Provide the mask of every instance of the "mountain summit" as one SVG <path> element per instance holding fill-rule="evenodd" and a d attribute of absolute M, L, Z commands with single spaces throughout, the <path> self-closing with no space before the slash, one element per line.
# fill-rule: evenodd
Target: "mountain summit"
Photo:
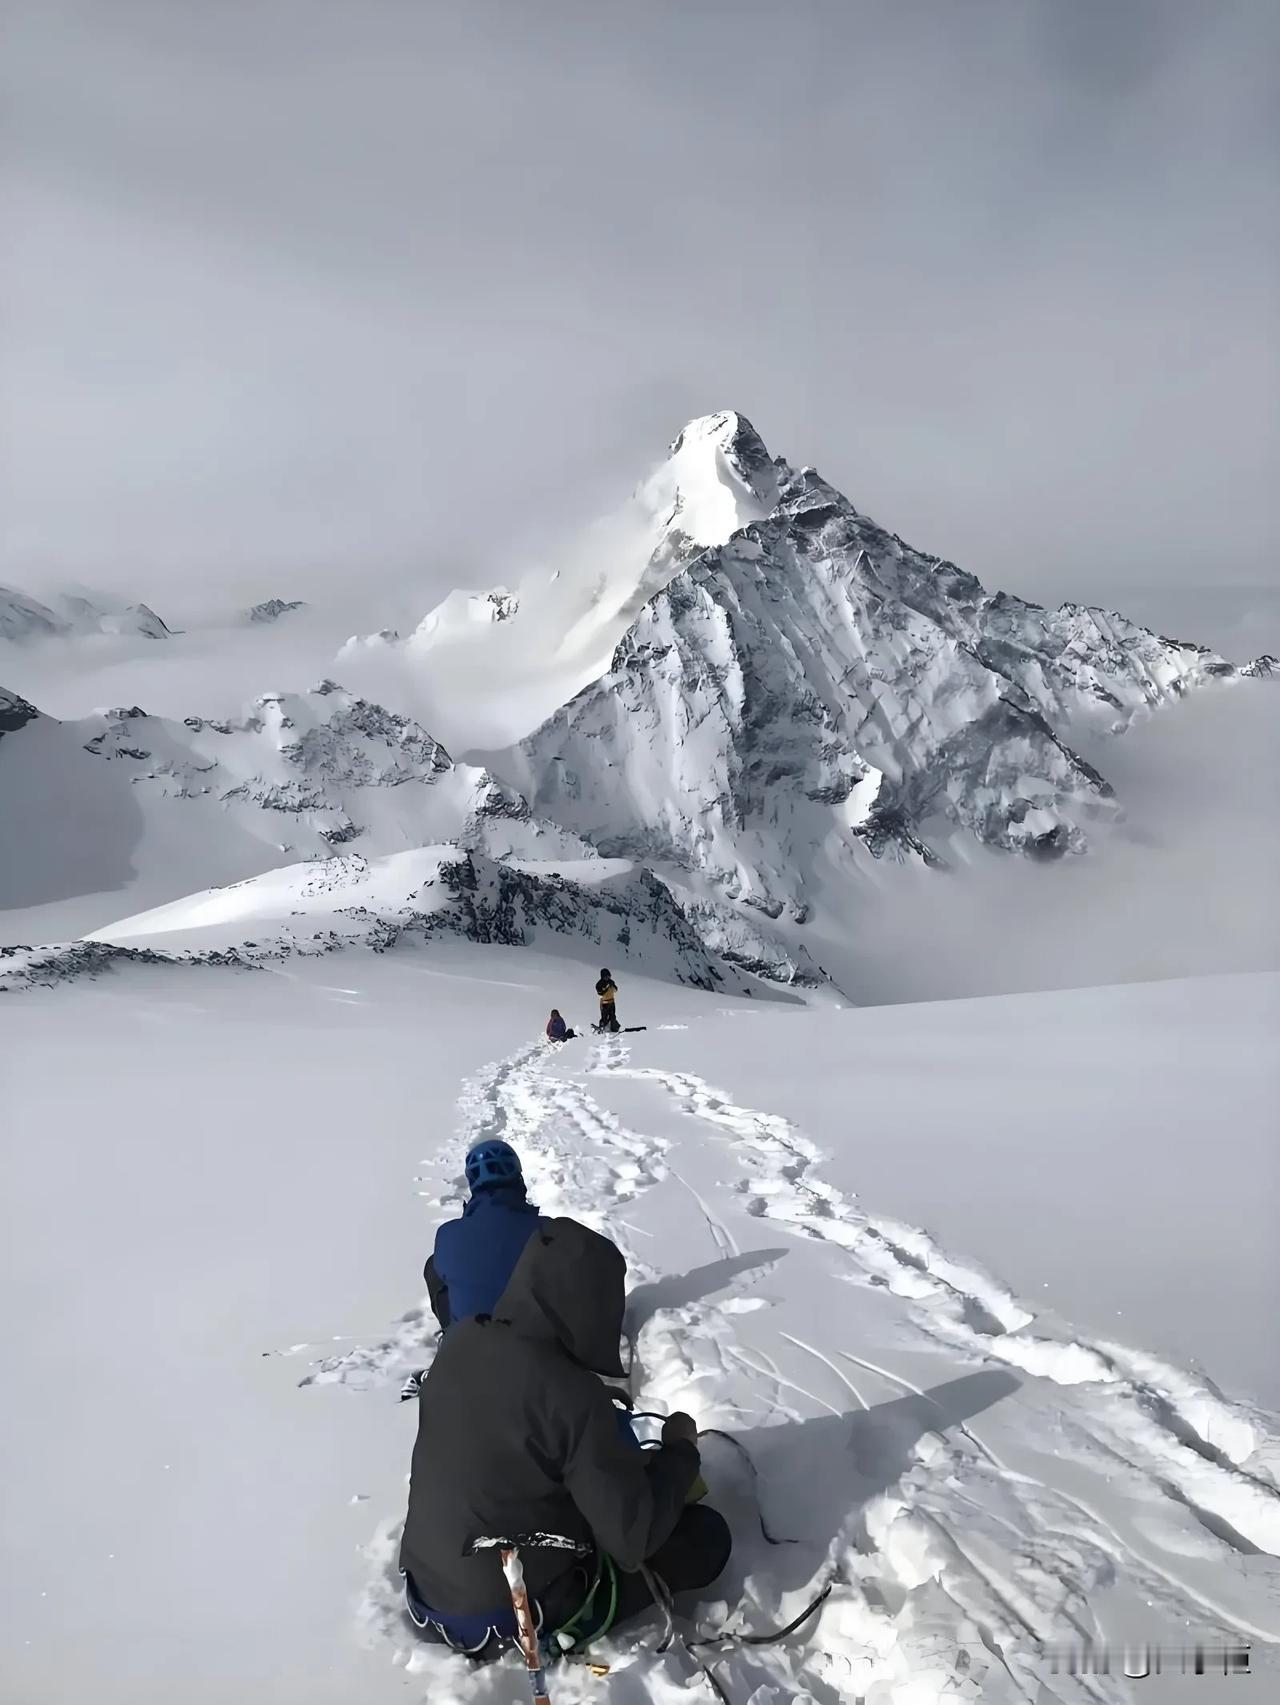
<path fill-rule="evenodd" d="M 955 836 L 1043 858 L 1084 850 L 1094 827 L 1116 813 L 1111 787 L 1071 745 L 1072 732 L 1120 731 L 1136 713 L 1240 670 L 1202 647 L 1163 638 L 1114 613 L 1067 604 L 1053 611 L 986 588 L 954 564 L 911 548 L 867 517 L 816 472 L 773 459 L 746 417 L 726 411 L 691 422 L 638 496 L 656 531 L 642 583 L 651 591 L 603 673 L 509 754 L 510 773 L 535 807 L 611 855 L 649 859 L 774 914 L 803 915 L 818 868 L 853 867 L 864 854 L 944 861 Z"/>

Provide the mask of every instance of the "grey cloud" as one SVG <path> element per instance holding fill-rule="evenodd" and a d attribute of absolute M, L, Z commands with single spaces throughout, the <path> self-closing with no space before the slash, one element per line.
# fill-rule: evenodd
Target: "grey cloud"
<path fill-rule="evenodd" d="M 1278 16 L 1268 4 L 1089 3 L 653 4 L 647 7 L 267 3 L 249 10 L 139 1 L 102 8 L 80 3 L 10 7 L 5 46 L 12 91 L 3 209 L 8 235 L 0 408 L 6 510 L 0 576 L 36 586 L 69 577 L 131 590 L 155 603 L 381 590 L 425 603 L 450 584 L 499 578 L 625 492 L 687 415 L 730 404 L 750 413 L 776 451 L 814 463 L 886 524 L 1013 590 L 1049 597 L 1268 577 L 1275 559 L 1276 140 L 1270 101 Z"/>

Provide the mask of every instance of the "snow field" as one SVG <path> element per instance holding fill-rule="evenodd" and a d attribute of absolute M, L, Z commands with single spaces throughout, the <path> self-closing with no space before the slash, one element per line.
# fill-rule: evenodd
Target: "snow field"
<path fill-rule="evenodd" d="M 630 1312 L 637 1407 L 690 1408 L 704 1428 L 730 1431 L 750 1449 L 759 1483 L 721 1440 L 707 1441 L 707 1479 L 735 1525 L 738 1549 L 722 1602 L 704 1608 L 704 1623 L 759 1628 L 788 1622 L 830 1581 L 832 1592 L 816 1618 L 782 1648 L 717 1657 L 717 1673 L 737 1699 L 1126 1699 L 1125 1688 L 1047 1674 L 1042 1650 L 1086 1639 L 1199 1636 L 1276 1640 L 1276 1573 L 1241 1570 L 1239 1562 L 1280 1552 L 1279 1499 L 1267 1465 L 1277 1435 L 1259 1433 L 1258 1418 L 1146 1353 L 1026 1331 L 1035 1315 L 975 1263 L 943 1250 L 923 1230 L 876 1218 L 822 1180 L 818 1150 L 782 1116 L 746 1107 L 692 1074 L 633 1063 L 638 1045 L 610 1041 L 583 1056 L 530 1047 L 473 1081 L 462 1095 L 463 1138 L 500 1133 L 519 1147 L 543 1210 L 574 1213 L 618 1239 L 638 1280 Z M 679 1659 L 656 1660 L 619 1639 L 605 1698 L 680 1698 Z M 511 1677 L 471 1676 L 437 1652 L 399 1647 L 409 1672 L 429 1677 L 431 1698 L 503 1700 Z M 376 1573 L 365 1611 L 381 1638 L 398 1634 L 395 1583 L 378 1575 L 394 1552 L 396 1517 L 370 1550 Z M 650 1092 L 636 1105 L 634 1087 L 669 1097 L 678 1123 L 653 1118 Z M 769 1221 L 804 1247 L 759 1247 Z M 898 1306 L 889 1330 L 874 1299 L 886 1292 Z M 787 1538 L 782 1547 L 764 1544 L 759 1522 Z M 1245 1456 L 1237 1463 L 1213 1441 L 1215 1432 Z M 932 1369 L 930 1384 L 904 1375 L 905 1366 Z M 607 1105 L 625 1085 L 626 1119 Z M 939 1385 L 939 1357 L 957 1373 Z M 437 1165 L 456 1169 L 456 1144 Z"/>

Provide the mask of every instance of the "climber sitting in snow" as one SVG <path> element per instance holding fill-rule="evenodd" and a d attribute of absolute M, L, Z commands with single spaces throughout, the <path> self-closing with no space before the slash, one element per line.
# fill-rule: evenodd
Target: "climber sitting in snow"
<path fill-rule="evenodd" d="M 558 1009 L 552 1009 L 546 1028 L 546 1035 L 549 1041 L 556 1043 L 575 1038 L 576 1032 L 567 1026 Z"/>
<path fill-rule="evenodd" d="M 496 1535 L 563 1536 L 579 1550 L 521 1542 L 522 1562 L 536 1622 L 561 1648 L 582 1645 L 651 1607 L 652 1597 L 642 1564 L 674 1594 L 708 1586 L 726 1566 L 732 1543 L 727 1525 L 717 1512 L 696 1502 L 700 1465 L 695 1422 L 686 1414 L 668 1416 L 659 1448 L 640 1452 L 623 1434 L 603 1379 L 623 1376 L 618 1348 L 623 1324 L 625 1260 L 611 1241 L 570 1219 L 538 1219 L 501 1297 L 488 1312 L 452 1326 L 423 1382 L 401 1558 L 409 1615 L 420 1634 L 482 1660 L 500 1655 L 516 1631 L 511 1601 L 498 1553 L 473 1544 Z"/>
<path fill-rule="evenodd" d="M 491 1139 L 474 1145 L 465 1156 L 464 1169 L 471 1194 L 460 1218 L 442 1223 L 437 1230 L 433 1251 L 424 1269 L 431 1307 L 442 1329 L 478 1313 L 490 1313 L 506 1286 L 520 1254 L 539 1223 L 539 1209 L 529 1201 L 518 1155 L 506 1142 Z"/>
<path fill-rule="evenodd" d="M 528 1199 L 520 1161 L 511 1146 L 496 1138 L 476 1143 L 465 1156 L 464 1169 L 471 1193 L 460 1218 L 442 1223 L 437 1229 L 433 1252 L 423 1267 L 430 1305 L 442 1330 L 473 1316 L 491 1313 L 510 1279 L 518 1259 L 538 1226 L 547 1223 Z M 408 1376 L 401 1388 L 401 1401 L 417 1399 L 425 1374 L 419 1369 Z M 634 1448 L 638 1448 L 626 1409 L 619 1409 L 617 1423 L 624 1439 Z"/>

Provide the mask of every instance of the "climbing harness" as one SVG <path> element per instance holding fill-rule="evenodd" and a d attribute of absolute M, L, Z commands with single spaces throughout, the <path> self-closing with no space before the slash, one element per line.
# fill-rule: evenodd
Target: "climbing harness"
<path fill-rule="evenodd" d="M 581 1604 L 562 1624 L 547 1633 L 542 1627 L 541 1607 L 529 1599 L 520 1558 L 521 1548 L 536 1547 L 584 1552 L 581 1543 L 556 1535 L 540 1534 L 476 1540 L 471 1550 L 499 1550 L 517 1627 L 513 1642 L 524 1658 L 532 1694 L 532 1705 L 550 1705 L 544 1666 L 555 1659 L 584 1665 L 597 1678 L 610 1674 L 610 1664 L 590 1657 L 585 1648 L 613 1630 L 619 1602 L 618 1568 L 612 1557 L 597 1551 L 595 1572 Z M 643 1564 L 639 1571 L 661 1616 L 664 1628 L 654 1651 L 658 1657 L 677 1645 L 700 1673 L 721 1705 L 733 1705 L 728 1693 L 712 1668 L 715 1659 L 703 1654 L 736 1646 L 762 1647 L 782 1642 L 817 1614 L 839 1580 L 839 1569 L 832 1569 L 815 1596 L 801 1612 L 781 1628 L 754 1632 L 723 1629 L 718 1633 L 687 1636 L 676 1626 L 673 1596 L 663 1578 Z M 755 1462 L 739 1440 L 717 1428 L 702 1429 L 698 1437 L 715 1437 L 727 1443 L 745 1461 L 756 1484 L 760 1477 Z M 770 1533 L 762 1512 L 759 1527 L 766 1542 L 775 1546 L 799 1543 Z M 470 1650 L 456 1643 L 435 1623 L 447 1645 L 469 1657 L 478 1657 L 488 1643 Z M 653 1411 L 629 1411 L 629 1419 L 665 1421 L 666 1417 Z M 592 1626 L 602 1588 L 609 1596 L 603 1618 Z M 658 1448 L 659 1440 L 641 1441 L 642 1448 Z"/>

